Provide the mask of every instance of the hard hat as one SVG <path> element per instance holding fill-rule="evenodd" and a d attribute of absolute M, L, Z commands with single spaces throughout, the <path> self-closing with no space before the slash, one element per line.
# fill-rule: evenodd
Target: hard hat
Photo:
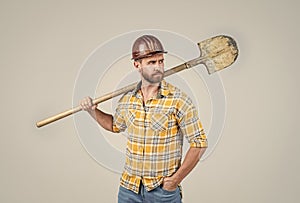
<path fill-rule="evenodd" d="M 133 60 L 137 60 L 143 58 L 151 56 L 158 53 L 167 53 L 164 49 L 160 41 L 155 37 L 151 35 L 143 35 L 135 40 L 135 41 L 132 48 L 132 58 Z"/>

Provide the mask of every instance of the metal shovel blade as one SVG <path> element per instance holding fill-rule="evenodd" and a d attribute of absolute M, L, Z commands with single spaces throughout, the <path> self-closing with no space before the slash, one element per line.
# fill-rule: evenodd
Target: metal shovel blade
<path fill-rule="evenodd" d="M 201 63 L 205 65 L 209 74 L 211 74 L 215 72 L 223 69 L 229 66 L 237 59 L 238 53 L 238 49 L 237 44 L 233 38 L 228 36 L 222 35 L 220 35 L 203 41 L 198 43 L 198 47 L 199 47 L 201 53 L 200 57 L 202 62 Z"/>

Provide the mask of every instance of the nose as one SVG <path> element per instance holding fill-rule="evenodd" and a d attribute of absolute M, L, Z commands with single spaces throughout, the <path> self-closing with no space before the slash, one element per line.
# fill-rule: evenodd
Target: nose
<path fill-rule="evenodd" d="M 163 68 L 162 66 L 158 65 L 159 66 L 155 66 L 154 71 L 156 71 L 161 72 Z"/>
<path fill-rule="evenodd" d="M 164 64 L 162 63 L 157 63 L 156 66 L 155 70 L 160 70 L 164 68 Z"/>

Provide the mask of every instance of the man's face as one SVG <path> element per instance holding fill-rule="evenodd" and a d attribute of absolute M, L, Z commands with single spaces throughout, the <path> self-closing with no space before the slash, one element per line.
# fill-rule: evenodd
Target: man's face
<path fill-rule="evenodd" d="M 164 58 L 163 54 L 157 54 L 155 55 L 150 57 L 144 58 L 139 61 L 137 61 L 134 63 L 135 67 L 139 69 L 139 73 L 140 72 L 143 79 L 152 84 L 153 84 L 161 82 L 164 76 Z"/>

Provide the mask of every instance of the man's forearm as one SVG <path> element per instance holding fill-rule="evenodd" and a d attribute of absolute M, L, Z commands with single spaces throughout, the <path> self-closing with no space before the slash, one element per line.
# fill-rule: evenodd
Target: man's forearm
<path fill-rule="evenodd" d="M 112 132 L 113 130 L 113 116 L 110 114 L 105 113 L 102 111 L 96 108 L 95 110 L 89 111 L 88 112 L 97 122 L 97 123 L 105 129 Z"/>
<path fill-rule="evenodd" d="M 192 170 L 197 164 L 204 153 L 206 149 L 207 148 L 189 148 L 189 149 L 181 166 L 175 174 L 173 175 L 176 181 L 176 182 L 180 183 Z"/>
<path fill-rule="evenodd" d="M 176 188 L 179 183 L 188 175 L 197 164 L 204 153 L 206 149 L 207 148 L 189 148 L 189 149 L 181 166 L 177 171 L 177 172 L 170 177 L 166 177 L 163 184 L 164 186 L 164 188 L 172 190 L 172 189 Z"/>

